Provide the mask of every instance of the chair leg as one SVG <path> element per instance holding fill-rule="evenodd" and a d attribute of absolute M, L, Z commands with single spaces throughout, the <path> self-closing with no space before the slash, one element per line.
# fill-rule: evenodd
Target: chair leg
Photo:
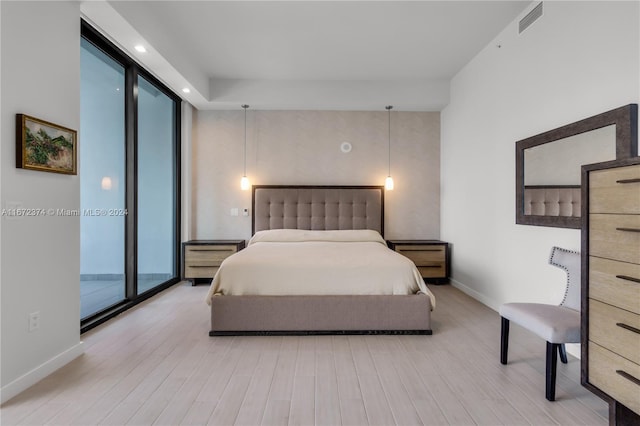
<path fill-rule="evenodd" d="M 565 344 L 561 344 L 558 346 L 560 359 L 562 363 L 567 364 L 568 362 Z"/>
<path fill-rule="evenodd" d="M 508 349 L 509 331 L 510 321 L 502 316 L 501 318 L 501 343 L 500 362 L 505 365 L 507 364 L 508 354 Z"/>
<path fill-rule="evenodd" d="M 546 399 L 553 402 L 555 399 L 556 369 L 557 365 L 557 352 L 558 354 L 560 344 L 555 344 L 547 342 L 546 357 Z"/>

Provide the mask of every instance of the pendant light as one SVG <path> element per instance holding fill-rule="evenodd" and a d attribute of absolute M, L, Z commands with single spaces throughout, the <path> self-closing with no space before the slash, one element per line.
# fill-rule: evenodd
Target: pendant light
<path fill-rule="evenodd" d="M 388 143 L 388 175 L 385 181 L 385 190 L 394 190 L 394 182 L 390 172 L 391 166 L 391 117 L 390 113 L 393 106 L 389 105 L 384 108 L 388 111 L 388 130 L 389 134 Z"/>
<path fill-rule="evenodd" d="M 247 141 L 247 109 L 250 105 L 244 104 L 240 106 L 244 109 L 244 168 L 244 172 L 241 181 L 240 185 L 242 190 L 246 190 L 250 189 L 250 182 L 246 174 L 246 163 Z"/>

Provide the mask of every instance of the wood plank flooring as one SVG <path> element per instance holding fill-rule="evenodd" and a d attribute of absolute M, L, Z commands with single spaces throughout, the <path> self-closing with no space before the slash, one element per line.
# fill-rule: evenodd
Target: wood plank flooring
<path fill-rule="evenodd" d="M 11 400 L 0 409 L 1 425 L 235 425 L 414 425 L 607 425 L 608 406 L 579 384 L 580 361 L 570 356 L 568 365 L 558 364 L 557 401 L 552 403 L 544 398 L 545 342 L 512 323 L 508 366 L 499 364 L 499 315 L 451 286 L 431 286 L 438 302 L 433 315 L 433 336 L 286 336 L 208 337 L 209 307 L 203 302 L 208 287 L 181 283 L 82 336 L 86 351 L 84 355 Z"/>

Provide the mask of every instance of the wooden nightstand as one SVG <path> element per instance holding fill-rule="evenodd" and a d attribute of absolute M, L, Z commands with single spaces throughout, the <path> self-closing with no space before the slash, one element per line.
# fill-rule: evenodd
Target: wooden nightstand
<path fill-rule="evenodd" d="M 245 240 L 193 240 L 182 243 L 182 275 L 183 279 L 192 281 L 192 285 L 196 285 L 197 279 L 212 279 L 224 259 L 244 248 L 245 244 Z"/>
<path fill-rule="evenodd" d="M 437 240 L 386 240 L 389 248 L 409 258 L 415 263 L 426 282 L 438 284 L 444 284 L 448 282 L 450 267 L 450 258 L 449 243 Z"/>

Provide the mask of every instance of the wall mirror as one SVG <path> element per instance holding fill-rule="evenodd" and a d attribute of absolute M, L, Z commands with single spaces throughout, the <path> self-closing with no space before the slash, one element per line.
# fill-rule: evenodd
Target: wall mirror
<path fill-rule="evenodd" d="M 637 127 L 638 111 L 637 104 L 630 104 L 516 142 L 516 224 L 572 228 L 580 229 L 581 225 L 581 165 L 637 156 Z"/>

